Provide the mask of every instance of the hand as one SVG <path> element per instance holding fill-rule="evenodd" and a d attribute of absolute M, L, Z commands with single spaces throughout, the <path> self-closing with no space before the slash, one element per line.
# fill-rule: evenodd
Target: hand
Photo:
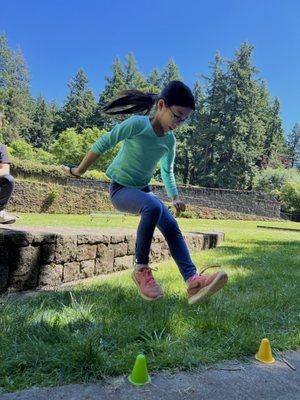
<path fill-rule="evenodd" d="M 82 174 L 78 171 L 78 167 L 70 167 L 65 165 L 61 165 L 61 167 L 63 171 L 67 176 L 72 177 L 80 177 L 81 175 Z"/>
<path fill-rule="evenodd" d="M 184 211 L 185 211 L 186 207 L 184 202 L 177 198 L 172 201 L 173 206 L 175 207 L 177 212 Z"/>

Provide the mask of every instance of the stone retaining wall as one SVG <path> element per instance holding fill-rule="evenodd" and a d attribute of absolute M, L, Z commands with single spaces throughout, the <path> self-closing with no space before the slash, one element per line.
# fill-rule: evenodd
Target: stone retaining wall
<path fill-rule="evenodd" d="M 89 231 L 71 234 L 58 231 L 52 232 L 40 232 L 36 229 L 26 230 L 0 229 L 0 293 L 28 290 L 47 285 L 55 286 L 64 283 L 121 270 L 127 269 L 133 266 L 135 249 L 135 234 L 128 230 L 116 233 L 111 230 L 98 233 Z M 224 238 L 224 233 L 186 233 L 185 237 L 190 251 L 196 251 L 216 247 Z M 162 235 L 156 234 L 153 239 L 151 250 L 151 262 L 157 262 L 165 259 L 170 256 L 168 247 Z"/>
<path fill-rule="evenodd" d="M 263 192 L 235 190 L 226 189 L 204 188 L 198 188 L 185 188 L 181 196 L 186 203 L 195 206 L 199 205 L 206 207 L 243 213 L 247 214 L 251 214 L 273 218 L 280 218 L 280 205 L 278 201 Z"/>
<path fill-rule="evenodd" d="M 203 207 L 257 215 L 272 218 L 280 218 L 280 204 L 277 200 L 262 192 L 251 191 L 200 187 L 179 185 L 178 188 L 182 199 L 188 204 L 195 206 Z M 98 181 L 89 179 L 82 179 L 64 178 L 36 173 L 35 176 L 44 182 L 55 183 L 64 187 L 68 187 L 71 192 L 77 187 L 77 190 L 82 189 L 83 196 L 88 197 L 88 195 L 85 195 L 86 190 L 91 191 L 93 199 L 95 193 L 108 194 L 109 182 Z M 165 190 L 162 185 L 152 185 L 153 192 L 164 201 L 168 200 L 166 194 Z M 16 176 L 26 177 L 25 171 L 20 171 L 13 169 L 12 173 Z M 19 193 L 13 198 L 13 202 L 20 197 Z M 80 207 L 77 208 L 81 214 Z M 84 201 L 82 205 L 84 209 Z M 33 205 L 35 203 L 33 198 Z"/>
<path fill-rule="evenodd" d="M 38 213 L 74 214 L 89 214 L 94 211 L 114 212 L 114 208 L 106 192 L 93 189 L 62 185 L 46 182 L 34 182 L 16 179 L 15 185 L 15 189 L 8 205 L 7 210 L 13 212 Z"/>

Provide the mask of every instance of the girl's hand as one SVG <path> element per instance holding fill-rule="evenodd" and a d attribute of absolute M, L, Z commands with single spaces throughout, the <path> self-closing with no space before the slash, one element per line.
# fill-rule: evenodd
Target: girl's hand
<path fill-rule="evenodd" d="M 78 171 L 78 167 L 70 167 L 65 165 L 61 165 L 61 167 L 63 171 L 67 176 L 75 178 L 73 177 L 75 177 L 79 178 L 82 174 Z"/>
<path fill-rule="evenodd" d="M 184 211 L 185 211 L 186 207 L 184 202 L 177 198 L 172 201 L 173 206 L 175 207 L 177 212 Z"/>

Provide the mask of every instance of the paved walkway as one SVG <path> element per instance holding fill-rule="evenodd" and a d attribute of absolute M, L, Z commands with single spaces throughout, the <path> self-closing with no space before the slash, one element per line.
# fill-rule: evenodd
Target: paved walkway
<path fill-rule="evenodd" d="M 131 386 L 126 377 L 116 378 L 105 384 L 70 385 L 51 388 L 35 388 L 15 393 L 0 395 L 0 400 L 135 400 L 267 400 L 300 400 L 300 351 L 295 351 L 282 354 L 294 368 L 295 366 L 296 372 L 283 362 L 279 361 L 270 366 L 251 360 L 248 364 L 237 362 L 226 362 L 214 365 L 201 372 L 189 373 L 181 372 L 175 373 L 163 372 L 151 375 L 153 383 L 140 387 Z"/>

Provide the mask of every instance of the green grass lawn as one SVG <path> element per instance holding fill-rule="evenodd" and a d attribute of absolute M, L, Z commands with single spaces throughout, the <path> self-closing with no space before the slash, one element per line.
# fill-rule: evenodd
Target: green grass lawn
<path fill-rule="evenodd" d="M 130 372 L 137 354 L 141 351 L 146 355 L 150 371 L 169 368 L 189 369 L 225 359 L 241 358 L 254 355 L 263 337 L 268 337 L 274 350 L 295 349 L 300 345 L 299 317 L 300 303 L 299 297 L 300 270 L 300 232 L 279 231 L 256 229 L 257 224 L 296 228 L 300 225 L 292 222 L 276 222 L 197 220 L 178 219 L 183 231 L 221 230 L 225 232 L 225 241 L 219 248 L 193 254 L 193 259 L 198 266 L 213 263 L 221 264 L 229 276 L 229 285 L 202 305 L 188 306 L 186 299 L 186 288 L 173 260 L 157 264 L 159 270 L 154 274 L 165 290 L 165 298 L 157 302 L 146 302 L 138 296 L 136 288 L 130 278 L 130 270 L 88 284 L 84 282 L 68 291 L 57 293 L 43 293 L 33 299 L 2 303 L 0 307 L 0 385 L 3 391 L 13 391 L 37 385 L 44 386 L 93 381 L 106 377 Z M 93 227 L 110 226 L 137 227 L 137 217 L 127 217 L 123 223 L 120 217 L 114 217 L 107 223 L 104 218 L 98 217 L 91 222 L 89 216 L 22 215 L 19 225 Z"/>

